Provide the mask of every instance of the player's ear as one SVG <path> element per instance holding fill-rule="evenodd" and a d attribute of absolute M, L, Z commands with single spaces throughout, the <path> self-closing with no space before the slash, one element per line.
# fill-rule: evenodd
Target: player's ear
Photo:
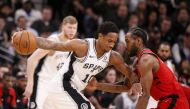
<path fill-rule="evenodd" d="M 104 35 L 101 33 L 99 33 L 98 36 L 99 38 L 103 38 Z"/>
<path fill-rule="evenodd" d="M 138 44 L 139 46 L 142 41 L 142 39 L 138 37 L 136 37 L 136 40 Z"/>

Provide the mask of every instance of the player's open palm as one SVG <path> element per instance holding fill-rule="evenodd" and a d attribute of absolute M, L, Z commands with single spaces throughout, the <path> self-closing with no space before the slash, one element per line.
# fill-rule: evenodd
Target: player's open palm
<path fill-rule="evenodd" d="M 30 98 L 31 95 L 33 91 L 33 85 L 31 84 L 27 84 L 25 91 L 23 94 L 25 97 Z"/>
<path fill-rule="evenodd" d="M 140 95 L 141 97 L 142 93 L 142 87 L 140 83 L 134 83 L 131 88 L 128 92 L 129 95 L 133 94 L 138 95 Z"/>

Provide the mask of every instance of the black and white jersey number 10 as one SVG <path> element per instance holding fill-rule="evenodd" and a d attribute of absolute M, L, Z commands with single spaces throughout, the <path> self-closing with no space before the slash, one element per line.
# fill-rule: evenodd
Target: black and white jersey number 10
<path fill-rule="evenodd" d="M 64 64 L 64 62 L 60 63 L 57 65 L 57 71 L 61 69 Z"/>
<path fill-rule="evenodd" d="M 94 76 L 95 75 L 86 74 L 85 78 L 82 80 L 84 83 L 88 83 Z"/>

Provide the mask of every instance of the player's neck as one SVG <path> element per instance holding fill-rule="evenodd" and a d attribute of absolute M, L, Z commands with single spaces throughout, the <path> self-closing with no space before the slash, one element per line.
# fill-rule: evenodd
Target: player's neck
<path fill-rule="evenodd" d="M 69 40 L 66 36 L 65 34 L 61 33 L 59 36 L 60 41 L 64 41 Z"/>
<path fill-rule="evenodd" d="M 141 47 L 139 47 L 137 54 L 137 56 L 139 56 L 145 48 L 146 50 L 147 48 L 143 46 Z"/>
<path fill-rule="evenodd" d="M 95 48 L 97 55 L 96 53 L 97 57 L 101 57 L 105 52 L 101 47 L 98 41 L 96 39 L 95 44 Z"/>

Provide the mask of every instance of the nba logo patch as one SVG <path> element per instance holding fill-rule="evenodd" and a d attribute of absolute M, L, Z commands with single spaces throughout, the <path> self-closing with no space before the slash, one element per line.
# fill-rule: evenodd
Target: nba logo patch
<path fill-rule="evenodd" d="M 35 101 L 31 101 L 29 104 L 29 109 L 36 109 L 37 107 L 37 103 Z"/>
<path fill-rule="evenodd" d="M 104 59 L 104 61 L 107 60 L 107 56 L 105 56 Z"/>
<path fill-rule="evenodd" d="M 86 103 L 82 103 L 80 107 L 82 108 L 80 109 L 88 109 L 88 105 Z"/>
<path fill-rule="evenodd" d="M 107 60 L 107 56 L 104 56 L 102 61 L 107 63 L 108 61 Z"/>

